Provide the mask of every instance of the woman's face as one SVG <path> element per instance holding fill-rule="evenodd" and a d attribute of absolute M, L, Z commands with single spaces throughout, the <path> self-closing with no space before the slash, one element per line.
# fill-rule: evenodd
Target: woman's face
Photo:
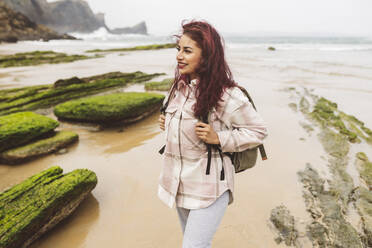
<path fill-rule="evenodd" d="M 193 79 L 197 77 L 196 72 L 196 70 L 200 64 L 202 52 L 201 48 L 198 47 L 196 42 L 186 35 L 182 35 L 176 47 L 178 51 L 177 53 L 177 57 L 176 58 L 178 63 L 178 67 L 180 74 L 188 74 L 190 75 L 190 79 Z"/>

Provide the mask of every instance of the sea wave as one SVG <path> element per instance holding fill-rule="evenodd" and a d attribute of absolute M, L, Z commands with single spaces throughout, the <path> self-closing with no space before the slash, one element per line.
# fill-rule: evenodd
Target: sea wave
<path fill-rule="evenodd" d="M 111 42 L 132 42 L 159 43 L 170 42 L 172 41 L 171 37 L 167 36 L 148 35 L 138 34 L 113 34 L 109 32 L 106 28 L 102 27 L 90 33 L 68 33 L 71 35 L 79 39 L 81 39 L 87 41 Z"/>
<path fill-rule="evenodd" d="M 244 48 L 247 49 L 266 49 L 269 47 L 273 47 L 277 50 L 298 50 L 309 51 L 313 50 L 320 51 L 340 52 L 345 51 L 372 51 L 372 44 L 306 44 L 308 43 L 301 44 L 295 43 L 297 44 L 291 43 L 282 44 L 262 43 L 242 43 L 226 42 L 227 48 L 238 49 Z"/>

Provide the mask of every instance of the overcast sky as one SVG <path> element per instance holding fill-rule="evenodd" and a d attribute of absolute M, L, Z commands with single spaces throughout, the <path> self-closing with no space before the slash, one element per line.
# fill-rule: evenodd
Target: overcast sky
<path fill-rule="evenodd" d="M 130 1 L 116 0 L 86 0 L 94 12 L 104 12 L 106 17 L 106 23 L 110 28 L 131 26 L 145 20 L 150 34 L 158 34 L 165 35 L 172 34 L 179 30 L 180 24 L 183 19 L 197 18 L 207 20 L 221 32 L 226 33 L 237 33 L 268 32 L 293 34 L 348 35 L 372 36 L 372 0 L 246 0 L 227 0 L 223 1 L 213 0 L 189 0 L 185 1 L 163 0 L 150 1 L 146 0 L 134 0 Z"/>

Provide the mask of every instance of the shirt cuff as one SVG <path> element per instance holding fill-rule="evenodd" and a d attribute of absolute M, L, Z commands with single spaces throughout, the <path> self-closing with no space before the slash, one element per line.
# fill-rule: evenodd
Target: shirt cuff
<path fill-rule="evenodd" d="M 230 130 L 226 130 L 224 131 L 220 131 L 216 132 L 219 140 L 220 142 L 221 151 L 224 152 L 232 152 L 229 150 L 231 150 L 228 146 L 228 142 L 231 137 L 231 132 Z"/>

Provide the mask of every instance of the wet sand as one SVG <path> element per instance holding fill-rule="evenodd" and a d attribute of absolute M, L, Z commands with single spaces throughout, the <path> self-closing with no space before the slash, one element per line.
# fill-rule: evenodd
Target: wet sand
<path fill-rule="evenodd" d="M 157 197 L 157 183 L 161 168 L 162 158 L 157 152 L 163 144 L 163 134 L 157 123 L 158 114 L 154 114 L 143 121 L 123 128 L 114 128 L 102 131 L 95 131 L 63 122 L 57 129 L 74 130 L 79 134 L 79 142 L 68 148 L 68 153 L 59 155 L 53 154 L 26 164 L 15 166 L 0 165 L 0 191 L 50 166 L 59 165 L 67 172 L 77 168 L 89 168 L 97 173 L 98 183 L 91 196 L 83 202 L 76 212 L 39 240 L 34 243 L 33 248 L 61 247 L 132 247 L 141 248 L 180 247 L 182 242 L 182 233 L 175 209 L 169 209 Z M 255 167 L 246 172 L 236 175 L 234 203 L 229 206 L 213 241 L 213 248 L 232 247 L 253 247 L 257 248 L 286 247 L 275 243 L 276 234 L 269 221 L 271 210 L 281 204 L 285 205 L 300 224 L 297 228 L 304 233 L 304 222 L 310 220 L 302 196 L 302 185 L 298 180 L 297 171 L 302 170 L 308 162 L 319 170 L 322 176 L 327 176 L 326 162 L 322 157 L 326 155 L 315 135 L 309 136 L 299 124 L 302 119 L 301 115 L 292 111 L 288 106 L 291 101 L 288 94 L 281 90 L 291 84 L 279 80 L 271 70 L 272 76 L 261 74 L 264 78 L 258 77 L 259 73 L 251 73 L 254 68 L 248 69 L 246 62 L 237 61 L 239 57 L 230 52 L 231 66 L 236 79 L 248 88 L 261 115 L 268 124 L 269 135 L 265 142 L 265 147 L 269 158 L 266 162 L 259 161 Z M 48 69 L 48 73 L 37 73 L 34 68 L 18 68 L 19 72 L 8 70 L 9 78 L 22 77 L 18 85 L 51 83 L 60 78 L 74 76 L 87 76 L 117 70 L 125 72 L 140 70 L 146 72 L 164 72 L 172 76 L 174 56 L 174 50 L 129 53 L 125 56 L 111 55 L 102 59 L 89 60 L 60 65 L 43 65 L 36 68 Z M 316 90 L 317 94 L 323 95 L 340 104 L 340 108 L 364 121 L 368 127 L 372 127 L 372 118 L 365 104 L 371 98 L 371 93 L 354 90 L 341 90 L 339 85 L 328 84 Z M 305 239 L 300 239 L 305 248 L 313 246 Z M 129 90 L 143 90 L 138 85 Z M 372 157 L 371 151 L 367 150 L 367 156 Z M 358 96 L 359 102 L 353 101 Z"/>

